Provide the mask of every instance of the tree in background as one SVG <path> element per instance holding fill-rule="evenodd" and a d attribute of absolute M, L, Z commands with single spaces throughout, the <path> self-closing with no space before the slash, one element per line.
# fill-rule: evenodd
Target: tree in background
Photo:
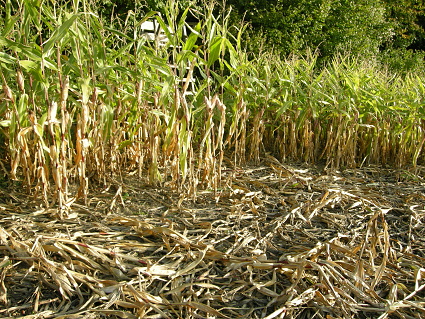
<path fill-rule="evenodd" d="M 425 1 L 405 0 L 384 0 L 386 8 L 388 20 L 392 21 L 395 26 L 395 33 L 391 43 L 392 48 L 406 48 L 416 50 L 425 51 Z"/>
<path fill-rule="evenodd" d="M 348 51 L 354 54 L 373 55 L 377 53 L 381 45 L 390 39 L 393 34 L 394 24 L 386 19 L 385 6 L 380 0 L 360 0 L 356 1 L 344 0 L 294 0 L 290 1 L 276 0 L 267 1 L 253 0 L 228 0 L 228 4 L 234 6 L 237 17 L 242 17 L 252 25 L 251 34 L 264 34 L 267 49 L 272 47 L 281 54 L 286 55 L 293 53 L 298 54 L 305 54 L 308 49 L 318 50 L 322 58 L 328 58 L 340 51 Z M 255 49 L 255 43 L 251 43 L 251 49 Z"/>
<path fill-rule="evenodd" d="M 92 0 L 96 4 L 92 7 L 98 8 L 103 17 L 109 19 L 115 15 L 120 16 L 124 18 L 131 11 L 137 13 L 145 13 L 149 11 L 156 11 L 160 12 L 165 16 L 167 9 L 167 4 L 170 0 Z M 178 8 L 182 11 L 190 5 L 194 5 L 203 1 L 197 0 L 180 0 L 176 1 Z"/>
<path fill-rule="evenodd" d="M 387 20 L 391 22 L 394 26 L 394 34 L 391 39 L 382 46 L 379 58 L 382 62 L 390 68 L 400 73 L 406 73 L 414 71 L 425 71 L 425 4 L 423 1 L 407 0 L 383 0 L 386 7 Z"/>

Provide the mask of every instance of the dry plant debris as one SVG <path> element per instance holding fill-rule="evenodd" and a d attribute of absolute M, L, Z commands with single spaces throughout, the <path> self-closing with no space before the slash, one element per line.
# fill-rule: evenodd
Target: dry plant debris
<path fill-rule="evenodd" d="M 207 190 L 190 199 L 167 189 L 152 189 L 132 179 L 92 196 L 88 206 L 75 204 L 65 216 L 54 209 L 35 209 L 17 193 L 2 191 L 0 210 L 0 317 L 43 318 L 354 318 L 425 318 L 425 241 L 424 237 L 425 207 L 424 184 L 421 167 L 414 172 L 368 168 L 331 172 L 310 167 L 291 167 L 268 158 L 253 169 L 223 170 L 223 177 L 232 175 L 232 182 L 215 192 Z"/>

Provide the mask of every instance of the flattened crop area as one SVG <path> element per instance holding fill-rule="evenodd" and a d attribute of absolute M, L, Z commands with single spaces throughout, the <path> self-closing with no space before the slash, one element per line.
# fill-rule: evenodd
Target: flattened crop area
<path fill-rule="evenodd" d="M 0 317 L 49 318 L 338 318 L 425 318 L 425 184 L 420 167 L 414 172 L 367 168 L 334 172 L 307 167 L 283 165 L 268 158 L 258 167 L 224 171 L 222 189 L 200 191 L 196 197 L 184 196 L 173 190 L 148 187 L 131 178 L 121 184 L 116 183 L 102 192 L 92 193 L 89 205 L 74 204 L 69 212 L 60 213 L 55 209 L 36 209 L 27 196 L 9 191 L 2 190 L 0 204 Z"/>

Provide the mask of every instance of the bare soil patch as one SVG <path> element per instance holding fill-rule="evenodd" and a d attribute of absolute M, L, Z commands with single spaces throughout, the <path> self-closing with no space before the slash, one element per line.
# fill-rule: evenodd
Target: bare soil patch
<path fill-rule="evenodd" d="M 195 199 L 169 189 L 148 187 L 134 177 L 127 176 L 122 183 L 111 183 L 109 188 L 93 192 L 89 205 L 74 204 L 69 212 L 61 213 L 56 209 L 38 209 L 28 196 L 16 190 L 2 189 L 0 195 L 0 317 L 43 318 L 346 318 L 425 318 L 425 184 L 422 167 L 411 170 L 396 170 L 371 167 L 333 172 L 300 165 L 283 165 L 269 157 L 257 167 L 224 171 L 223 189 L 200 191 Z"/>

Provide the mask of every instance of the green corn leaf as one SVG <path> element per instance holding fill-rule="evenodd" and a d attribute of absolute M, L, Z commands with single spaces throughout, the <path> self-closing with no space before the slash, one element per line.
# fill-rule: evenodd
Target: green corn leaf
<path fill-rule="evenodd" d="M 115 58 L 117 58 L 117 59 L 123 56 L 126 52 L 130 52 L 132 47 L 134 46 L 134 41 L 131 41 L 131 42 L 126 45 L 125 45 L 117 51 L 115 53 Z"/>
<path fill-rule="evenodd" d="M 30 72 L 31 72 L 39 68 L 40 66 L 40 64 L 34 61 L 30 60 L 20 60 L 19 63 L 21 67 L 25 69 L 25 71 Z"/>
<path fill-rule="evenodd" d="M 180 18 L 178 23 L 178 27 L 179 29 L 183 29 L 183 27 L 186 23 L 187 15 L 190 9 L 190 6 L 187 6 L 185 10 L 184 10 L 182 14 L 181 12 Z"/>
<path fill-rule="evenodd" d="M 18 101 L 18 112 L 19 118 L 18 120 L 21 126 L 24 127 L 28 122 L 27 110 L 28 102 L 28 98 L 29 98 L 27 94 L 21 94 Z"/>
<path fill-rule="evenodd" d="M 177 58 L 177 64 L 180 64 L 182 62 L 186 62 L 187 60 L 191 61 L 199 56 L 193 52 L 191 51 L 182 51 L 178 53 Z"/>
<path fill-rule="evenodd" d="M 87 104 L 90 98 L 91 90 L 90 81 L 91 83 L 91 78 L 84 78 L 86 79 L 81 79 L 80 82 L 82 94 L 82 102 L 83 104 Z"/>
<path fill-rule="evenodd" d="M 207 63 L 207 66 L 210 67 L 217 61 L 221 53 L 222 49 L 223 38 L 220 36 L 216 36 L 213 40 L 209 49 L 209 55 Z"/>
<path fill-rule="evenodd" d="M 168 40 L 170 45 L 172 46 L 176 45 L 174 42 L 174 38 L 172 32 L 170 32 L 169 26 L 167 26 L 163 19 L 159 16 L 155 16 L 156 19 L 160 25 L 160 26 L 164 32 Z"/>
<path fill-rule="evenodd" d="M 15 58 L 12 56 L 4 52 L 0 52 L 0 62 L 2 62 L 8 64 L 14 64 L 16 62 L 16 58 Z"/>
<path fill-rule="evenodd" d="M 30 60 L 20 60 L 19 63 L 22 68 L 27 72 L 34 76 L 34 79 L 40 82 L 44 82 L 44 80 L 45 80 L 41 69 L 41 65 L 40 62 L 38 62 Z"/>
<path fill-rule="evenodd" d="M 9 0 L 7 0 L 5 7 L 5 11 L 4 26 L 1 32 L 2 37 L 3 36 L 7 36 L 13 28 L 16 23 L 19 19 L 19 16 L 11 16 L 11 1 Z"/>
<path fill-rule="evenodd" d="M 118 36 L 118 38 L 123 39 L 130 40 L 128 41 L 133 41 L 133 39 L 124 33 L 120 31 L 110 27 L 104 26 L 105 30 L 106 30 Z"/>
<path fill-rule="evenodd" d="M 111 106 L 103 105 L 101 115 L 101 122 L 103 126 L 103 138 L 104 142 L 108 141 L 109 140 L 111 135 L 112 127 L 114 116 L 114 108 Z"/>
<path fill-rule="evenodd" d="M 143 18 L 135 25 L 135 28 L 138 29 L 142 26 L 142 24 L 150 19 L 154 16 L 158 14 L 158 12 L 156 11 L 149 11 L 149 12 L 145 14 Z"/>
<path fill-rule="evenodd" d="M 228 39 L 225 39 L 225 45 L 228 50 L 230 54 L 230 63 L 234 69 L 239 68 L 237 67 L 241 65 L 241 62 L 239 58 L 236 50 L 232 44 Z"/>
<path fill-rule="evenodd" d="M 80 15 L 81 14 L 74 14 L 59 27 L 48 40 L 43 43 L 43 53 L 45 56 L 49 56 L 52 54 L 52 50 L 55 44 L 63 38 L 64 38 L 75 21 Z"/>
<path fill-rule="evenodd" d="M 187 39 L 183 47 L 183 50 L 192 50 L 194 47 L 199 37 L 199 31 L 201 26 L 200 23 L 198 23 L 195 29 L 196 29 L 196 31 L 191 33 Z"/>
<path fill-rule="evenodd" d="M 52 60 L 48 58 L 44 58 L 43 60 L 44 64 L 45 67 L 51 69 L 49 70 L 58 71 L 57 65 Z"/>
<path fill-rule="evenodd" d="M 11 50 L 15 52 L 24 54 L 28 58 L 32 60 L 36 60 L 41 61 L 41 56 L 40 51 L 38 51 L 36 46 L 32 47 L 27 46 L 20 43 L 15 42 L 6 38 L 2 36 L 0 36 L 0 45 L 2 45 Z"/>
<path fill-rule="evenodd" d="M 36 31 L 41 31 L 42 29 L 40 21 L 40 15 L 38 11 L 39 7 L 40 6 L 33 2 L 35 1 L 24 0 L 25 9 L 25 13 L 26 17 L 25 16 L 24 20 L 27 20 L 27 24 L 31 20 L 33 24 L 31 25 L 33 26 L 38 30 Z"/>

